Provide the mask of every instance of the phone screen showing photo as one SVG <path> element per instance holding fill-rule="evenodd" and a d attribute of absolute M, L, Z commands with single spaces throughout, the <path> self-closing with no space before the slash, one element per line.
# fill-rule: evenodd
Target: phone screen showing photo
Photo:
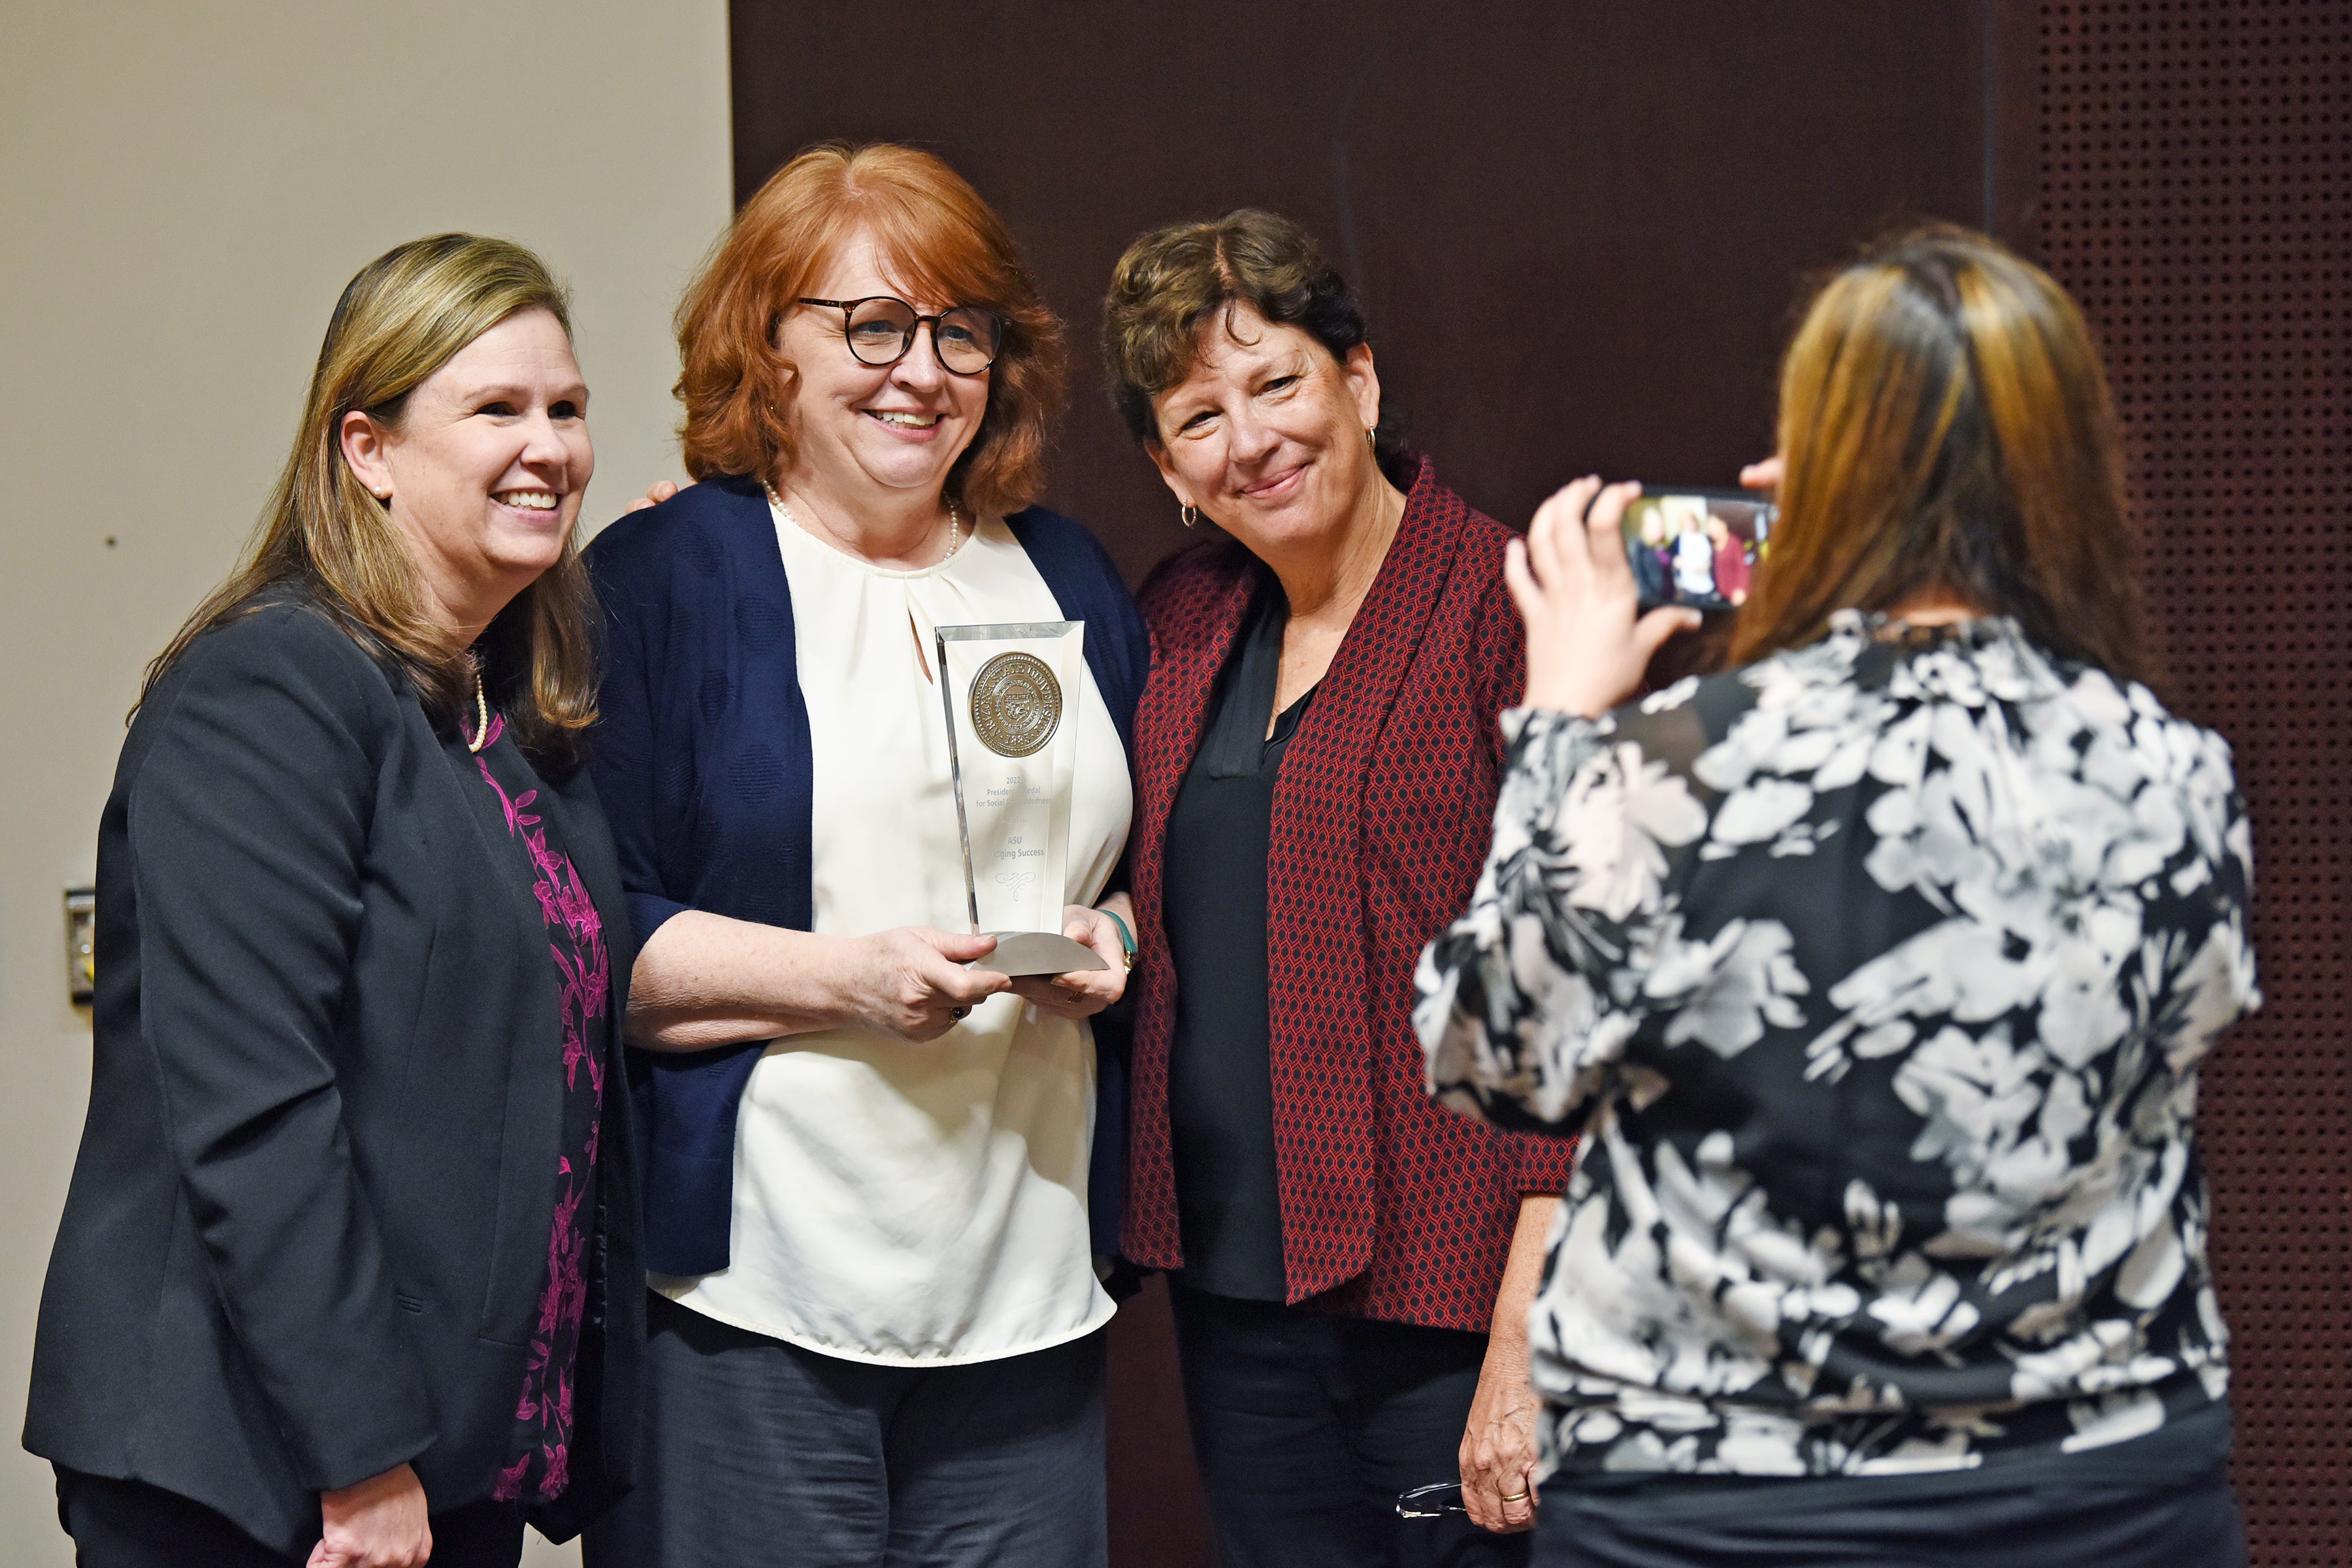
<path fill-rule="evenodd" d="M 1643 608 L 1679 604 L 1707 612 L 1727 612 L 1745 603 L 1754 573 L 1769 553 L 1775 512 L 1773 506 L 1750 492 L 1645 485 L 1643 494 L 1627 508 L 1622 522 L 1625 545 Z"/>

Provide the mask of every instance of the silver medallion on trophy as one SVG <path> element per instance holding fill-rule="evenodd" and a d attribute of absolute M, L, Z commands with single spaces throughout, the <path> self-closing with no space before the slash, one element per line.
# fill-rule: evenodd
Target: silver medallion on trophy
<path fill-rule="evenodd" d="M 1008 975 L 1051 974 L 1108 967 L 1093 950 L 1061 934 L 1066 856 L 1076 765 L 1076 725 L 1070 710 L 1084 679 L 1082 621 L 946 626 L 936 628 L 940 686 L 946 712 L 951 779 L 957 808 L 971 931 L 998 938 L 998 947 L 979 964 Z"/>

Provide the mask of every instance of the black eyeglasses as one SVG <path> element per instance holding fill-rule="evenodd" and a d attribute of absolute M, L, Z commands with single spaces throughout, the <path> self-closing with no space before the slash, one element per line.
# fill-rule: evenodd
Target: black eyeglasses
<path fill-rule="evenodd" d="M 1404 1519 L 1433 1519 L 1468 1512 L 1459 1481 L 1433 1484 L 1416 1488 L 1400 1494 L 1395 1501 L 1398 1517 Z"/>
<path fill-rule="evenodd" d="M 973 376 L 988 369 L 1001 352 L 1002 323 L 992 312 L 980 307 L 960 306 L 931 316 L 919 315 L 910 304 L 889 295 L 847 300 L 800 298 L 798 303 L 840 310 L 844 315 L 845 338 L 852 353 L 861 363 L 878 368 L 897 363 L 912 347 L 919 329 L 927 324 L 932 328 L 934 349 L 942 365 L 952 374 Z"/>

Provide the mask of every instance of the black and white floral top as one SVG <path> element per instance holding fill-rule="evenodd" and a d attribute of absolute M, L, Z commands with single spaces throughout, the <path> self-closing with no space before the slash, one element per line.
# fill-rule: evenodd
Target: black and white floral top
<path fill-rule="evenodd" d="M 2222 740 L 2167 712 L 2147 689 L 2046 658 L 2000 618 L 1929 633 L 1844 615 L 1818 644 L 1667 691 L 1599 721 L 1521 710 L 1504 716 L 1512 750 L 1491 857 L 1468 912 L 1423 955 L 1417 1015 L 1434 1093 L 1464 1113 L 1591 1135 L 1553 1239 L 1530 1329 L 1549 1470 L 1817 1477 L 1951 1472 L 2093 1449 L 2205 1415 L 2226 1436 L 2226 1336 L 2210 1281 L 2207 1192 L 2191 1132 L 2197 1064 L 2223 1029 L 2259 1003 L 2246 930 L 2251 837 Z"/>

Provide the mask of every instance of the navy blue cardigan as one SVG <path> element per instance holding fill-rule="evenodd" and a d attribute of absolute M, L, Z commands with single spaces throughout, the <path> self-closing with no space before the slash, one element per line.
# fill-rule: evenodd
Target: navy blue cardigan
<path fill-rule="evenodd" d="M 641 947 L 667 918 L 687 908 L 802 931 L 812 927 L 813 762 L 807 716 L 797 679 L 793 605 L 770 510 L 757 480 L 728 478 L 704 482 L 608 527 L 585 552 L 605 621 L 607 661 L 592 767 L 614 837 L 635 939 Z M 735 1128 L 739 1103 L 763 1042 L 692 1053 L 628 1052 L 630 1080 L 640 1128 L 647 1266 L 656 1273 L 697 1276 L 728 1266 Z M 1066 617 L 1087 622 L 1084 655 L 1132 763 L 1133 717 L 1150 661 L 1148 632 L 1109 557 L 1078 522 L 1034 508 L 1006 520 Z M 1088 1186 L 1094 1250 L 1115 1253 L 1125 1184 L 1127 1029 L 1125 1006 L 1097 1018 L 1098 1106 Z"/>

